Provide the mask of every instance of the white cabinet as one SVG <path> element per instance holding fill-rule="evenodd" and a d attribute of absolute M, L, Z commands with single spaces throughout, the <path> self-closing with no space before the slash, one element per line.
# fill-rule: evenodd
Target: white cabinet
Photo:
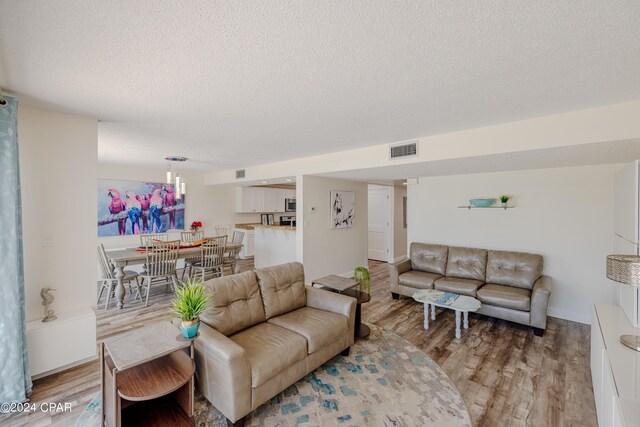
<path fill-rule="evenodd" d="M 640 353 L 623 346 L 619 341 L 619 335 L 624 334 L 640 334 L 640 328 L 634 328 L 620 306 L 596 304 L 593 309 L 593 316 L 591 326 L 591 373 L 599 427 L 628 427 L 640 425 L 640 398 L 637 387 L 640 383 Z"/>
<path fill-rule="evenodd" d="M 255 234 L 254 230 L 240 229 L 234 229 L 237 231 L 244 233 L 244 237 L 242 243 L 243 246 L 241 251 L 239 254 L 239 259 L 246 259 L 254 257 L 254 251 L 255 243 L 254 245 L 255 238 Z"/>
<path fill-rule="evenodd" d="M 236 212 L 238 213 L 265 212 L 265 188 L 259 187 L 236 187 Z"/>
<path fill-rule="evenodd" d="M 285 199 L 295 197 L 295 190 L 263 187 L 236 187 L 236 213 L 285 213 Z"/>

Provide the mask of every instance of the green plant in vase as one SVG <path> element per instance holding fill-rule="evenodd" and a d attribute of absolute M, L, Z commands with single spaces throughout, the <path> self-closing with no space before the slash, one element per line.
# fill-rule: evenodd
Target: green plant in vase
<path fill-rule="evenodd" d="M 360 266 L 354 269 L 354 278 L 358 283 L 357 289 L 362 292 L 371 293 L 371 284 L 370 275 L 368 269 L 364 267 Z"/>
<path fill-rule="evenodd" d="M 197 279 L 189 279 L 176 289 L 176 295 L 172 302 L 171 310 L 173 317 L 181 319 L 180 330 L 184 338 L 190 339 L 196 336 L 200 323 L 199 316 L 207 309 L 207 296 L 203 285 L 201 281 Z"/>
<path fill-rule="evenodd" d="M 502 195 L 499 197 L 501 202 L 503 206 L 507 206 L 507 204 L 510 198 L 511 197 L 506 195 Z"/>

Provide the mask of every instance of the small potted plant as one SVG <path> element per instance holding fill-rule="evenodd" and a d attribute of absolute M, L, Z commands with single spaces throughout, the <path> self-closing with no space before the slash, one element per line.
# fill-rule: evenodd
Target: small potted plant
<path fill-rule="evenodd" d="M 354 269 L 354 278 L 358 283 L 358 290 L 362 292 L 371 293 L 371 284 L 370 275 L 368 269 L 364 267 L 360 266 Z"/>
<path fill-rule="evenodd" d="M 202 226 L 202 222 L 200 221 L 193 221 L 190 227 L 191 230 L 195 232 L 197 232 Z"/>
<path fill-rule="evenodd" d="M 510 196 L 504 195 L 502 195 L 499 197 L 503 207 L 506 207 L 509 199 L 510 199 Z"/>
<path fill-rule="evenodd" d="M 173 317 L 181 319 L 180 330 L 184 338 L 189 339 L 194 338 L 197 334 L 200 323 L 199 315 L 207 309 L 207 296 L 203 285 L 201 281 L 196 279 L 189 279 L 176 289 L 176 296 L 172 301 L 172 305 L 171 309 Z"/>

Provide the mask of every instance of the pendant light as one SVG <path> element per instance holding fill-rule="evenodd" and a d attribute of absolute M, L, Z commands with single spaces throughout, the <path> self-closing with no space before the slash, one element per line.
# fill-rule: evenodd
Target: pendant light
<path fill-rule="evenodd" d="M 166 183 L 173 186 L 176 199 L 179 200 L 186 194 L 186 182 L 180 175 L 179 167 L 180 163 L 185 162 L 188 158 L 181 156 L 168 156 L 164 159 L 168 161 L 166 176 Z"/>

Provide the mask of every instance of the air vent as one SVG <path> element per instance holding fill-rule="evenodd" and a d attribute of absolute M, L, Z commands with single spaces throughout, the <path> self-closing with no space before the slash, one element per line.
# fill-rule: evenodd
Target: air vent
<path fill-rule="evenodd" d="M 393 145 L 390 146 L 390 159 L 394 159 L 404 157 L 413 156 L 417 156 L 417 141 L 409 143 L 405 143 Z"/>
<path fill-rule="evenodd" d="M 236 179 L 245 178 L 245 169 L 238 169 L 240 170 L 236 170 Z"/>

